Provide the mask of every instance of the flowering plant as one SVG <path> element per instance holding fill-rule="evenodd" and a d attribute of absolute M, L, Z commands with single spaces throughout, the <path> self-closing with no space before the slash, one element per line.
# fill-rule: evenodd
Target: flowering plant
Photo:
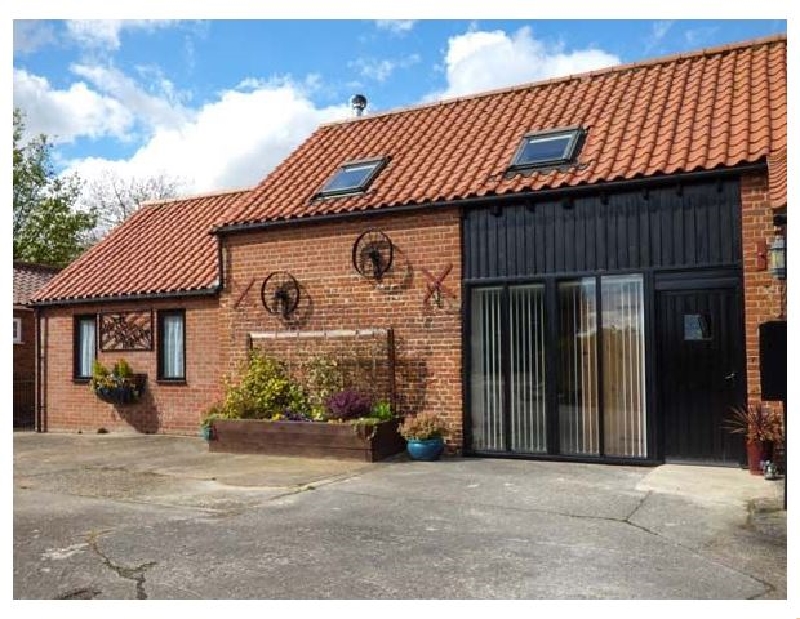
<path fill-rule="evenodd" d="M 436 413 L 430 412 L 423 412 L 415 416 L 410 416 L 405 418 L 402 424 L 397 430 L 406 440 L 428 440 L 436 438 L 442 438 L 447 429 L 447 425 Z"/>

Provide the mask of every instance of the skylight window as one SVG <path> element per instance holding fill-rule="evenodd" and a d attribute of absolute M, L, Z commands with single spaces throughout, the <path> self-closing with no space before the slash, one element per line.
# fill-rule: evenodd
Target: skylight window
<path fill-rule="evenodd" d="M 582 133 L 580 129 L 567 129 L 533 133 L 525 136 L 512 162 L 513 168 L 540 166 L 567 162 L 573 159 L 576 153 L 578 142 Z"/>
<path fill-rule="evenodd" d="M 380 158 L 343 164 L 322 188 L 318 195 L 323 197 L 349 194 L 364 191 L 385 164 L 386 158 Z"/>

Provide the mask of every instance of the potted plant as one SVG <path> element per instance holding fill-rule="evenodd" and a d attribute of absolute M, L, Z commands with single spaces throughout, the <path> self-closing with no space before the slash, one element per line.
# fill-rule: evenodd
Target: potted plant
<path fill-rule="evenodd" d="M 444 447 L 444 440 L 443 436 L 446 429 L 446 424 L 437 414 L 430 412 L 424 412 L 414 416 L 407 416 L 397 431 L 407 440 L 407 450 L 412 459 L 430 461 L 437 460 L 442 454 Z"/>
<path fill-rule="evenodd" d="M 733 408 L 731 415 L 724 421 L 724 427 L 732 433 L 745 435 L 747 451 L 748 467 L 751 474 L 760 475 L 762 471 L 762 462 L 772 457 L 767 451 L 783 439 L 782 421 L 776 411 L 770 410 L 768 406 L 762 402 L 755 402 L 743 407 Z"/>
<path fill-rule="evenodd" d="M 216 419 L 220 418 L 219 408 L 214 405 L 209 411 L 202 421 L 200 433 L 204 440 L 209 441 L 213 440 L 215 437 L 213 422 Z"/>

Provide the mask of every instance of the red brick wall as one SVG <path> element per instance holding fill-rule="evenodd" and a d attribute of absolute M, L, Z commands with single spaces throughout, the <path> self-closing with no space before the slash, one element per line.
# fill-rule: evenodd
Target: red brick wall
<path fill-rule="evenodd" d="M 456 209 L 442 209 L 419 214 L 408 213 L 274 228 L 270 230 L 232 235 L 225 238 L 225 289 L 220 300 L 223 340 L 221 346 L 225 369 L 231 375 L 246 355 L 248 332 L 288 329 L 280 319 L 266 313 L 260 302 L 260 284 L 271 271 L 288 270 L 298 281 L 302 289 L 302 300 L 292 327 L 308 330 L 386 328 L 395 328 L 397 365 L 396 377 L 400 413 L 434 411 L 446 417 L 452 429 L 447 441 L 451 448 L 461 446 L 462 395 L 461 376 L 460 283 L 461 279 L 459 214 Z M 380 229 L 390 237 L 395 247 L 395 262 L 380 286 L 356 273 L 351 262 L 352 246 L 358 235 L 369 227 Z M 443 284 L 456 295 L 456 299 L 444 298 L 442 308 L 423 304 L 427 280 L 422 267 L 436 276 L 449 262 L 454 266 Z"/>
<path fill-rule="evenodd" d="M 763 174 L 754 174 L 743 177 L 741 184 L 742 209 L 743 269 L 745 301 L 746 345 L 748 400 L 752 402 L 760 399 L 759 352 L 758 327 L 762 322 L 778 318 L 786 306 L 786 282 L 777 281 L 769 271 L 757 271 L 757 241 L 766 241 L 767 248 L 778 231 L 773 225 L 773 210 L 768 202 L 767 177 Z"/>
<path fill-rule="evenodd" d="M 47 357 L 45 376 L 47 430 L 79 430 L 94 432 L 101 427 L 111 430 L 134 430 L 151 433 L 196 434 L 207 407 L 221 396 L 219 342 L 218 299 L 174 299 L 122 304 L 85 305 L 42 310 L 42 327 Z M 157 363 L 156 350 L 148 351 L 98 352 L 98 359 L 109 368 L 120 358 L 125 358 L 135 371 L 148 374 L 146 392 L 137 404 L 116 407 L 100 400 L 90 391 L 87 383 L 73 383 L 73 315 L 80 314 L 151 309 L 155 310 L 184 308 L 186 312 L 186 385 L 159 384 L 156 379 Z M 153 330 L 155 339 L 156 320 L 154 312 Z"/>

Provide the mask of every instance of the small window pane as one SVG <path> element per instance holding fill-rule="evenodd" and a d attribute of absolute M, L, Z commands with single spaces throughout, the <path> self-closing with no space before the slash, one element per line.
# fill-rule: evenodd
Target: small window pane
<path fill-rule="evenodd" d="M 372 163 L 356 164 L 341 168 L 323 188 L 322 193 L 339 192 L 362 189 L 380 162 L 370 162 Z"/>
<path fill-rule="evenodd" d="M 710 322 L 707 315 L 700 314 L 686 314 L 684 317 L 684 341 L 701 341 L 710 340 L 712 336 L 711 333 Z"/>
<path fill-rule="evenodd" d="M 22 323 L 21 319 L 15 318 L 13 320 L 13 339 L 14 343 L 22 343 Z"/>
<path fill-rule="evenodd" d="M 92 376 L 93 363 L 95 359 L 95 320 L 92 318 L 81 318 L 78 324 L 78 346 L 79 348 L 77 358 L 78 363 L 77 376 L 83 378 L 87 378 Z"/>
<path fill-rule="evenodd" d="M 162 366 L 162 378 L 167 379 L 181 379 L 185 378 L 184 363 L 184 325 L 183 316 L 178 314 L 168 315 L 163 317 L 163 339 L 161 344 Z"/>

